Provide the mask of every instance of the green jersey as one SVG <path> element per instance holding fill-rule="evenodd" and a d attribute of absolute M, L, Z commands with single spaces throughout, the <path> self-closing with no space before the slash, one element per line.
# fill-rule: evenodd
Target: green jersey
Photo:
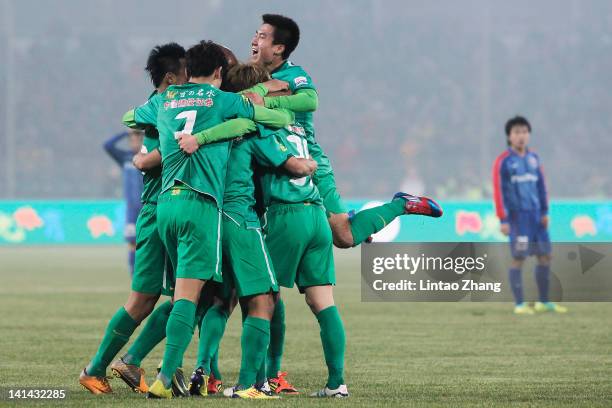
<path fill-rule="evenodd" d="M 258 169 L 258 173 L 261 193 L 264 207 L 268 207 L 274 204 L 286 204 L 309 203 L 321 205 L 322 201 L 318 191 L 312 180 L 312 176 L 300 177 L 293 177 L 281 168 L 274 168 L 265 167 Z M 300 158 L 305 158 L 309 157 L 307 140 L 305 131 L 302 127 L 296 126 L 286 126 L 288 127 L 276 130 L 263 129 L 261 133 L 274 140 L 280 150 L 292 156 Z"/>
<path fill-rule="evenodd" d="M 254 169 L 256 165 L 274 168 L 280 167 L 292 154 L 287 149 L 283 150 L 273 137 L 261 137 L 254 132 L 246 137 L 234 139 L 231 151 L 226 180 L 223 209 L 224 213 L 238 223 L 253 221 L 259 221 L 255 209 L 255 196 Z"/>
<path fill-rule="evenodd" d="M 232 118 L 240 117 L 252 119 L 254 115 L 253 107 L 246 97 L 232 93 L 224 92 L 209 84 L 187 83 L 183 85 L 172 85 L 157 98 L 153 98 L 146 104 L 134 110 L 134 121 L 138 124 L 147 124 L 156 126 L 159 132 L 160 150 L 162 157 L 162 192 L 167 190 L 178 184 L 212 197 L 220 208 L 223 203 L 227 165 L 230 151 L 230 142 L 219 142 L 202 146 L 190 156 L 180 149 L 176 136 L 182 133 L 196 133 Z"/>
<path fill-rule="evenodd" d="M 271 73 L 272 78 L 288 82 L 291 93 L 295 94 L 298 90 L 309 89 L 316 91 L 316 89 L 309 75 L 299 66 L 287 60 L 279 67 Z M 303 127 L 306 132 L 306 137 L 312 142 L 315 136 L 313 120 L 313 112 L 295 112 L 295 123 L 300 126 Z"/>
<path fill-rule="evenodd" d="M 143 172 L 143 191 L 141 197 L 141 201 L 144 203 L 156 203 L 160 192 L 162 183 L 161 172 L 161 165 Z M 141 153 L 146 154 L 152 152 L 157 149 L 159 149 L 159 136 L 156 128 L 152 126 L 147 126 L 145 129 L 145 133 Z M 157 93 L 155 90 L 149 97 L 149 99 L 156 97 Z"/>

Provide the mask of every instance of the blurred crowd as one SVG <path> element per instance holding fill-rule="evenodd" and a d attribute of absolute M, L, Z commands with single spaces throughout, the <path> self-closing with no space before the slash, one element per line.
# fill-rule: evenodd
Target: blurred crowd
<path fill-rule="evenodd" d="M 542 157 L 551 196 L 562 198 L 599 198 L 612 196 L 612 166 L 607 156 L 612 150 L 612 92 L 612 4 L 594 1 L 591 8 L 581 8 L 581 3 L 568 1 L 562 12 L 555 8 L 556 2 L 544 1 L 531 8 L 481 2 L 443 2 L 447 7 L 399 2 L 340 2 L 322 14 L 317 7 L 295 4 L 290 11 L 274 9 L 291 15 L 302 25 L 302 41 L 292 60 L 306 68 L 319 88 L 320 104 L 315 119 L 318 138 L 332 160 L 341 194 L 356 198 L 383 198 L 401 189 L 434 195 L 441 199 L 490 199 L 491 169 L 494 158 L 505 149 L 504 121 L 513 115 L 522 113 L 533 123 L 532 146 Z M 99 13 L 105 27 L 84 24 L 74 28 L 52 12 L 46 24 L 36 29 L 16 28 L 9 41 L 3 41 L 0 50 L 5 54 L 9 47 L 14 56 L 13 93 L 7 103 L 12 103 L 17 182 L 14 198 L 117 198 L 121 197 L 120 172 L 102 150 L 103 140 L 121 130 L 120 118 L 125 110 L 146 100 L 151 88 L 142 69 L 149 49 L 159 42 L 175 40 L 188 46 L 201 38 L 218 39 L 234 49 L 239 57 L 245 57 L 252 32 L 259 26 L 259 7 L 211 2 L 212 11 L 195 30 L 186 24 L 172 35 L 160 29 L 160 24 L 147 15 L 130 27 L 112 17 L 121 10 L 121 2 L 107 1 Z M 226 16 L 247 15 L 229 29 L 221 21 Z M 8 140 L 3 126 L 0 158 Z M 15 19 L 26 13 L 16 6 Z M 4 108 L 0 116 L 3 125 L 7 118 Z"/>

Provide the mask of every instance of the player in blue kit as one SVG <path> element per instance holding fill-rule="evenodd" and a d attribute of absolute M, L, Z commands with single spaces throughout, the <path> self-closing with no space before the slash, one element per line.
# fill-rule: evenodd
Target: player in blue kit
<path fill-rule="evenodd" d="M 548 229 L 548 199 L 542 167 L 539 156 L 528 148 L 531 129 L 531 124 L 523 117 L 517 116 L 508 120 L 505 127 L 508 149 L 498 156 L 493 165 L 493 182 L 496 211 L 501 223 L 501 230 L 504 235 L 509 235 L 513 261 L 509 273 L 509 279 L 515 300 L 514 314 L 534 314 L 534 309 L 538 312 L 551 311 L 564 314 L 568 309 L 548 300 L 551 253 L 551 244 Z M 538 262 L 534 272 L 539 294 L 539 300 L 532 309 L 523 299 L 521 269 L 526 256 L 536 255 Z"/>
<path fill-rule="evenodd" d="M 122 168 L 123 188 L 123 192 L 126 203 L 126 214 L 124 236 L 128 244 L 128 261 L 130 277 L 133 275 L 135 255 L 136 220 L 142 206 L 141 199 L 143 188 L 143 182 L 142 173 L 134 167 L 132 160 L 135 155 L 140 152 L 143 141 L 143 132 L 136 130 L 130 130 L 132 131 L 119 133 L 106 141 L 103 146 L 106 151 L 117 164 Z M 129 150 L 120 148 L 116 145 L 126 138 L 129 143 Z"/>

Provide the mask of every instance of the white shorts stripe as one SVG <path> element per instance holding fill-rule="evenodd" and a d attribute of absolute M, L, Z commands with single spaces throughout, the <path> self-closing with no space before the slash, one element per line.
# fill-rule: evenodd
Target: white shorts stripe
<path fill-rule="evenodd" d="M 217 274 L 219 273 L 220 253 L 221 230 L 221 211 L 218 211 L 218 219 L 217 236 L 217 240 L 216 253 L 217 257 L 215 269 L 215 273 Z"/>
<path fill-rule="evenodd" d="M 270 279 L 272 284 L 276 286 L 276 281 L 275 281 L 273 272 L 272 272 L 267 254 L 266 249 L 265 251 L 265 246 L 262 235 L 259 229 L 255 230 L 258 234 L 262 248 L 262 250 L 266 263 Z"/>

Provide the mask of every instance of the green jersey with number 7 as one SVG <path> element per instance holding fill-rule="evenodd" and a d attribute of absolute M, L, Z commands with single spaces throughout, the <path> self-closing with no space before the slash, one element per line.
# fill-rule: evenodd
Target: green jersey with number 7
<path fill-rule="evenodd" d="M 222 207 L 227 166 L 230 149 L 230 142 L 221 142 L 204 145 L 191 155 L 184 153 L 180 148 L 176 138 L 182 133 L 196 133 L 235 117 L 254 119 L 254 109 L 248 99 L 239 94 L 224 92 L 209 84 L 186 83 L 182 85 L 173 85 L 157 97 L 152 98 L 145 104 L 134 110 L 134 123 L 141 125 L 155 125 L 159 132 L 162 161 L 162 193 L 176 185 L 182 185 L 198 192 L 209 196 L 216 201 L 218 207 Z"/>

